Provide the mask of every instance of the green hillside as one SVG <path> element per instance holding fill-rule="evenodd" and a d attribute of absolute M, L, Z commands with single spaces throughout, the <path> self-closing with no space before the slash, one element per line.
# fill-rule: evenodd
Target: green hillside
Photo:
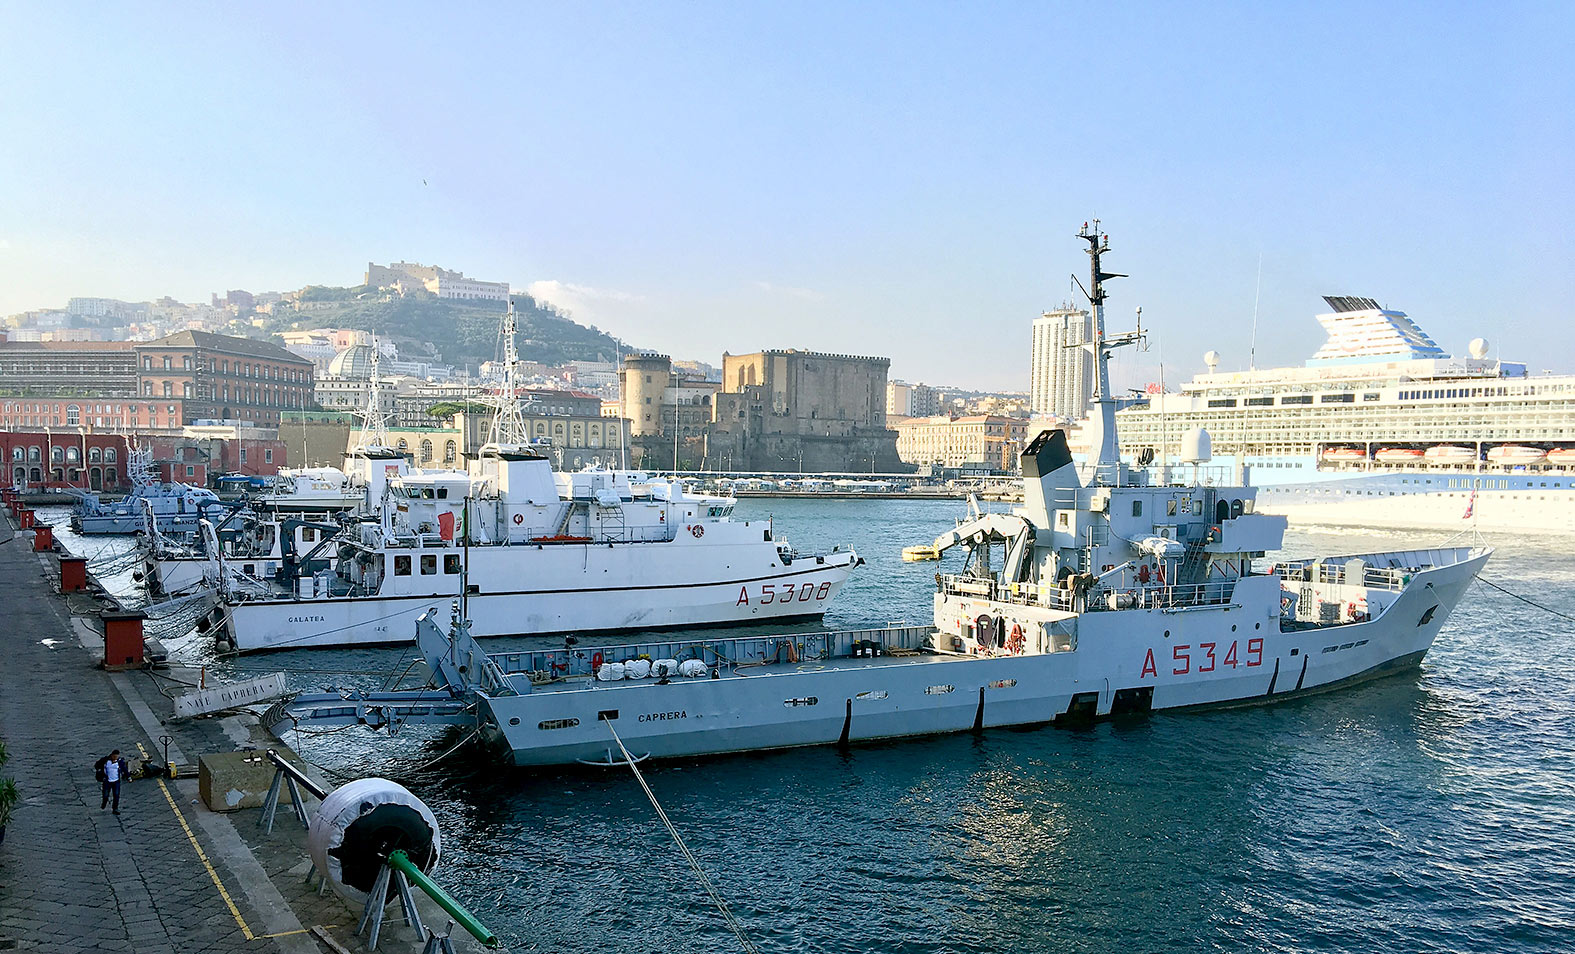
<path fill-rule="evenodd" d="M 426 292 L 412 292 L 403 297 L 363 286 L 347 288 L 310 286 L 299 297 L 308 310 L 286 312 L 265 326 L 267 333 L 318 328 L 346 328 L 371 331 L 395 340 L 404 359 L 423 357 L 438 362 L 473 368 L 500 355 L 499 329 L 504 308 L 503 303 L 441 299 Z M 616 361 L 618 353 L 631 350 L 597 328 L 580 325 L 554 307 L 522 294 L 514 295 L 517 330 L 516 344 L 522 359 L 555 365 L 574 360 Z"/>

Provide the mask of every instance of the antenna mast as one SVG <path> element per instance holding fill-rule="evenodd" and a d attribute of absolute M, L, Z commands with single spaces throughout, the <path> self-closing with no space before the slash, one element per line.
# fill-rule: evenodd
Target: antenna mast
<path fill-rule="evenodd" d="M 362 411 L 363 423 L 358 439 L 358 447 L 362 448 L 387 446 L 388 440 L 387 430 L 388 424 L 387 417 L 381 402 L 380 377 L 380 352 L 375 334 L 371 339 L 372 350 L 368 400 L 367 407 Z"/>
<path fill-rule="evenodd" d="M 510 295 L 501 332 L 504 354 L 500 392 L 493 403 L 495 410 L 489 437 L 491 444 L 524 446 L 529 444 L 528 430 L 519 406 L 517 369 L 518 357 L 515 341 L 516 323 L 513 299 Z"/>

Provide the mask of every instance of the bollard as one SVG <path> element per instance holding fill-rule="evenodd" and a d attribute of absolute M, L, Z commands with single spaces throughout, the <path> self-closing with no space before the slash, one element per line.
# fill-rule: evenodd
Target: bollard
<path fill-rule="evenodd" d="M 34 528 L 34 512 L 24 507 L 18 507 L 16 514 L 18 521 L 18 529 L 23 530 Z"/>
<path fill-rule="evenodd" d="M 71 593 L 83 591 L 87 586 L 87 558 L 79 557 L 61 556 L 60 561 L 60 592 L 65 593 Z"/>
<path fill-rule="evenodd" d="M 38 552 L 49 552 L 53 547 L 52 526 L 45 524 L 36 524 L 34 530 L 33 551 Z"/>
<path fill-rule="evenodd" d="M 103 610 L 100 614 L 104 626 L 105 644 L 104 669 L 112 671 L 142 667 L 144 663 L 143 646 L 143 622 L 148 615 L 140 610 Z"/>

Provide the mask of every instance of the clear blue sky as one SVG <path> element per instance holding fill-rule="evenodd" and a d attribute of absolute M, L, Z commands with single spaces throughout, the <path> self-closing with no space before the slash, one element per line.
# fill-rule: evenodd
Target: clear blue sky
<path fill-rule="evenodd" d="M 276 290 L 358 282 L 367 260 L 413 259 L 536 290 L 632 343 L 716 362 L 721 352 L 784 346 L 891 356 L 894 377 L 979 387 L 1026 388 L 1030 320 L 1067 296 L 1069 273 L 1086 269 L 1075 228 L 1097 214 L 1114 236 L 1113 325 L 1142 304 L 1173 382 L 1217 348 L 1226 367 L 1245 366 L 1259 256 L 1263 263 L 1258 365 L 1301 362 L 1319 343 L 1319 294 L 1364 294 L 1406 311 L 1456 354 L 1478 333 L 1532 364 L 1575 371 L 1575 66 L 1575 4 L 935 4 L 191 5 L 0 4 L 0 314 L 62 304 L 71 295 L 202 300 L 218 289 Z M 1128 364 L 1156 364 L 1158 347 Z"/>

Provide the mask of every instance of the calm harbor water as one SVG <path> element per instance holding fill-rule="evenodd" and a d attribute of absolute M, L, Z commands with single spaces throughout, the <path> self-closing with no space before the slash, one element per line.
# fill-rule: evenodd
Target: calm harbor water
<path fill-rule="evenodd" d="M 1076 730 L 1035 729 L 722 758 L 646 767 L 653 789 L 756 942 L 766 951 L 935 952 L 1167 950 L 1426 951 L 1552 951 L 1575 945 L 1575 625 L 1480 585 L 1454 614 L 1421 670 L 1342 692 L 1266 708 L 1171 716 Z M 413 733 L 391 740 L 354 730 L 296 740 L 305 755 L 342 777 L 379 773 L 406 784 L 436 810 L 445 830 L 441 878 L 517 950 L 708 951 L 738 949 L 627 770 L 530 773 L 500 767 L 467 748 L 429 765 L 460 737 Z M 964 512 L 958 502 L 745 500 L 739 516 L 775 515 L 780 533 L 805 550 L 853 544 L 868 560 L 826 620 L 828 629 L 927 620 L 934 564 L 901 564 L 900 547 L 929 540 Z M 1575 541 L 1500 537 L 1487 579 L 1575 616 Z M 212 664 L 219 677 L 292 669 L 302 688 L 374 683 L 410 662 L 405 649 L 297 652 Z M 1357 552 L 1440 543 L 1438 535 L 1307 529 L 1291 532 L 1286 554 Z M 197 640 L 175 640 L 189 659 L 204 652 Z M 65 537 L 90 555 L 103 544 Z"/>

